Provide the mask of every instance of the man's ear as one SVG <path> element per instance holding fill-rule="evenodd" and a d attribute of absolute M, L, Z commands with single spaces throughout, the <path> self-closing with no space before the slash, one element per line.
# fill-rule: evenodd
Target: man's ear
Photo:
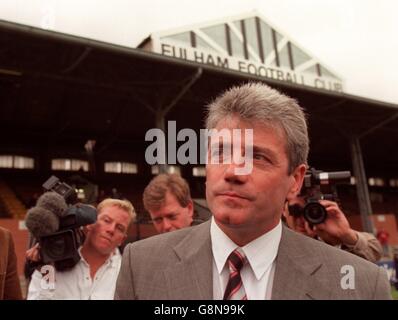
<path fill-rule="evenodd" d="M 189 214 L 192 218 L 193 216 L 194 208 L 193 201 L 191 200 L 189 200 L 189 202 L 187 206 L 187 207 L 189 211 Z"/>
<path fill-rule="evenodd" d="M 304 164 L 300 164 L 302 165 L 297 166 L 291 175 L 292 183 L 289 191 L 286 198 L 288 201 L 294 199 L 299 193 L 301 189 L 304 179 L 306 171 L 306 165 Z"/>

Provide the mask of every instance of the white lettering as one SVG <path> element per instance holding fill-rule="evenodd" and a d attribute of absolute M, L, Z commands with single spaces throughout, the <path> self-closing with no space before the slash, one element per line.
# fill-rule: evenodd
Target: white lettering
<path fill-rule="evenodd" d="M 341 279 L 340 283 L 343 290 L 351 289 L 351 290 L 355 289 L 355 270 L 353 266 L 349 265 L 345 265 L 341 267 L 340 274 L 341 272 L 344 276 Z"/>
<path fill-rule="evenodd" d="M 43 276 L 40 283 L 42 289 L 45 290 L 54 290 L 55 288 L 55 268 L 51 265 L 45 265 L 41 267 L 40 272 Z"/>

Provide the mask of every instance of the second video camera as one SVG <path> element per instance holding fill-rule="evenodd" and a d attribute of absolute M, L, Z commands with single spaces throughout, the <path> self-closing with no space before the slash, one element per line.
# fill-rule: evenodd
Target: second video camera
<path fill-rule="evenodd" d="M 310 167 L 305 176 L 304 181 L 299 197 L 303 197 L 305 202 L 304 206 L 298 205 L 300 204 L 289 205 L 289 213 L 294 216 L 303 216 L 312 225 L 323 223 L 327 217 L 327 213 L 326 209 L 318 200 L 326 200 L 337 201 L 337 192 L 336 185 L 338 184 L 349 183 L 351 175 L 350 171 L 324 172 Z"/>

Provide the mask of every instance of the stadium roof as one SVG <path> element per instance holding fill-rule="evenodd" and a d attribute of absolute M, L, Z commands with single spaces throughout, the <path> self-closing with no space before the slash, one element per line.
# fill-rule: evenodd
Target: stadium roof
<path fill-rule="evenodd" d="M 340 92 L 334 92 L 257 76 L 237 71 L 180 59 L 64 34 L 0 20 L 0 150 L 34 150 L 36 146 L 83 147 L 88 138 L 97 140 L 96 152 L 134 152 L 143 158 L 143 151 L 146 145 L 145 132 L 156 125 L 156 109 L 170 109 L 165 119 L 177 121 L 177 128 L 203 128 L 204 105 L 226 88 L 249 80 L 266 82 L 298 100 L 306 109 L 309 116 L 311 143 L 310 161 L 314 165 L 326 170 L 347 169 L 351 165 L 349 143 L 351 137 L 361 137 L 362 152 L 368 175 L 397 175 L 398 163 L 398 105 L 363 98 Z"/>
<path fill-rule="evenodd" d="M 322 62 L 309 53 L 287 35 L 274 27 L 258 12 L 254 12 L 227 17 L 213 21 L 188 26 L 152 34 L 137 47 L 165 55 L 240 71 L 246 73 L 308 86 L 336 91 L 343 91 L 343 83 L 339 76 Z"/>

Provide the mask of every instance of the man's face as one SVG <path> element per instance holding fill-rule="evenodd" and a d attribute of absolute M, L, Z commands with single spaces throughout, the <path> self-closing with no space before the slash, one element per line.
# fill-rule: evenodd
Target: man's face
<path fill-rule="evenodd" d="M 192 222 L 193 210 L 193 206 L 192 202 L 189 202 L 188 206 L 184 208 L 179 203 L 176 197 L 168 191 L 166 193 L 164 204 L 159 210 L 148 210 L 154 225 L 158 233 L 163 233 L 176 230 L 190 226 Z"/>
<path fill-rule="evenodd" d="M 131 219 L 129 213 L 117 206 L 106 206 L 98 214 L 96 223 L 87 227 L 88 231 L 87 238 L 90 242 L 91 246 L 95 248 L 100 253 L 104 255 L 108 255 L 113 252 L 115 248 L 121 245 L 126 238 L 127 234 L 127 230 Z"/>
<path fill-rule="evenodd" d="M 235 128 L 242 129 L 242 137 L 244 129 L 253 129 L 253 171 L 246 175 L 236 175 L 234 169 L 238 166 L 234 164 L 213 164 L 209 161 L 206 167 L 207 174 L 206 189 L 207 202 L 214 216 L 216 222 L 225 233 L 229 236 L 244 238 L 246 243 L 274 228 L 279 222 L 286 199 L 295 195 L 301 186 L 305 171 L 305 165 L 299 166 L 292 174 L 288 176 L 288 160 L 285 149 L 285 137 L 282 131 L 267 127 L 260 123 L 250 123 L 242 121 L 236 116 L 219 122 L 216 129 L 220 130 L 226 128 L 231 130 Z M 242 152 L 244 151 L 244 139 L 242 138 Z M 211 147 L 210 154 L 214 151 Z"/>

